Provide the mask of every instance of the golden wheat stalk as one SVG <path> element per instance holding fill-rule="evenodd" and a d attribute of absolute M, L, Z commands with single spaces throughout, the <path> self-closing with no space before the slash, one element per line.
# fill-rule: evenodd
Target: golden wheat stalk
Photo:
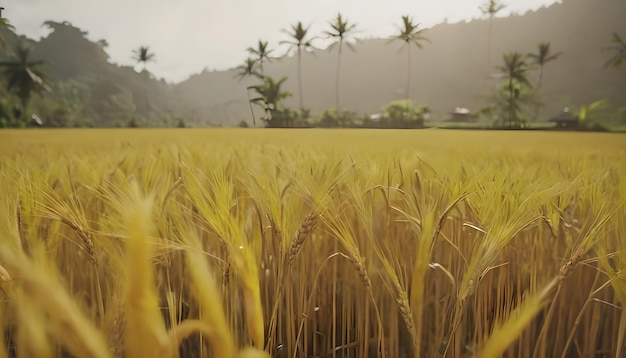
<path fill-rule="evenodd" d="M 14 276 L 19 277 L 19 283 L 12 287 L 27 300 L 31 300 L 31 307 L 47 315 L 47 323 L 34 327 L 26 328 L 30 330 L 35 329 L 48 332 L 62 343 L 65 348 L 73 355 L 79 357 L 100 357 L 105 358 L 109 356 L 107 346 L 103 336 L 78 307 L 76 303 L 58 281 L 51 270 L 35 263 L 21 252 L 13 252 L 5 247 L 0 247 L 0 258 L 5 264 L 9 271 L 13 272 Z M 43 248 L 36 246 L 31 248 L 37 259 L 45 262 L 45 254 Z M 12 302 L 19 306 L 21 301 Z M 36 349 L 47 349 L 44 347 L 37 347 Z M 45 340 L 39 343 L 45 345 Z M 27 311 L 21 314 L 28 315 Z M 31 334 L 40 334 L 33 331 Z"/>
<path fill-rule="evenodd" d="M 476 357 L 493 358 L 501 357 L 509 346 L 521 335 L 527 326 L 545 305 L 546 299 L 558 282 L 558 279 L 554 279 L 544 287 L 541 291 L 529 296 L 517 307 L 513 310 L 505 320 L 497 322 L 490 336 L 479 350 Z"/>
<path fill-rule="evenodd" d="M 311 233 L 313 229 L 316 225 L 318 221 L 319 217 L 317 214 L 307 214 L 301 223 L 297 231 L 294 239 L 288 251 L 287 261 L 289 267 L 292 266 L 298 253 L 299 253 L 303 245 L 305 240 Z"/>
<path fill-rule="evenodd" d="M 66 225 L 75 231 L 81 240 L 83 245 L 83 249 L 86 254 L 88 259 L 92 265 L 97 266 L 97 259 L 92 235 L 82 228 L 68 219 L 60 216 L 59 220 Z"/>
<path fill-rule="evenodd" d="M 364 263 L 365 261 L 364 259 L 356 249 L 355 251 L 351 252 L 349 256 L 348 255 L 349 260 L 352 264 L 358 275 L 364 285 L 368 290 L 368 291 L 372 289 L 372 285 L 366 268 Z"/>
<path fill-rule="evenodd" d="M 11 277 L 10 275 L 5 268 L 1 265 L 0 266 L 0 284 L 7 283 L 11 281 Z"/>
<path fill-rule="evenodd" d="M 127 217 L 128 238 L 126 248 L 126 256 L 127 282 L 125 300 L 126 323 L 125 354 L 130 357 L 170 357 L 175 347 L 171 347 L 160 311 L 152 264 L 152 255 L 153 247 L 149 240 L 152 224 L 150 215 L 152 206 L 151 200 L 143 199 L 138 193 L 138 189 L 135 184 L 133 197 L 129 205 L 129 213 Z"/>
<path fill-rule="evenodd" d="M 200 320 L 212 328 L 213 333 L 207 337 L 209 340 L 213 353 L 217 357 L 234 357 L 236 350 L 235 340 L 231 334 L 229 325 L 226 316 L 217 284 L 207 265 L 206 260 L 201 253 L 201 244 L 191 235 L 189 235 L 190 247 L 187 251 L 187 258 L 191 282 L 193 286 L 193 292 L 200 304 L 201 314 Z"/>

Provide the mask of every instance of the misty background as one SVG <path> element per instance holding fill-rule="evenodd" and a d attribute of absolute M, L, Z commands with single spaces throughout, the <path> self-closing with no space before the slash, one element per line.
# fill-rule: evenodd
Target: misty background
<path fill-rule="evenodd" d="M 318 37 L 339 10 L 349 21 L 357 24 L 359 42 L 342 54 L 341 97 L 342 109 L 363 115 L 376 114 L 387 102 L 403 99 L 406 80 L 406 54 L 399 43 L 388 43 L 388 38 L 396 33 L 409 2 L 378 2 L 364 6 L 359 1 L 345 1 L 336 6 L 324 6 L 324 2 L 269 1 L 264 3 L 246 2 L 245 8 L 226 1 L 216 1 L 199 6 L 196 2 L 184 1 L 176 3 L 139 1 L 99 3 L 70 1 L 10 0 L 2 4 L 6 9 L 3 15 L 16 27 L 14 31 L 2 29 L 7 49 L 23 35 L 34 46 L 32 58 L 46 62 L 42 69 L 50 79 L 54 90 L 42 97 L 33 98 L 34 105 L 49 117 L 73 114 L 72 121 L 95 126 L 119 126 L 136 117 L 146 126 L 166 125 L 182 118 L 191 126 L 232 126 L 251 121 L 248 87 L 255 79 L 238 80 L 236 67 L 247 58 L 246 47 L 255 47 L 258 40 L 268 41 L 273 54 L 285 56 L 264 65 L 266 74 L 275 78 L 288 77 L 283 88 L 294 95 L 285 101 L 285 106 L 298 107 L 297 60 L 278 42 L 289 38 L 281 31 L 301 20 Z M 568 106 L 574 108 L 602 99 L 608 100 L 611 111 L 626 107 L 626 72 L 604 68 L 609 54 L 601 50 L 609 43 L 612 33 L 626 33 L 626 2 L 622 0 L 600 0 L 528 1 L 510 5 L 494 19 L 491 56 L 488 52 L 489 20 L 478 10 L 483 1 L 450 1 L 418 3 L 409 15 L 428 28 L 423 34 L 430 41 L 420 50 L 412 49 L 411 101 L 431 109 L 431 120 L 445 120 L 457 106 L 475 111 L 488 104 L 490 93 L 500 82 L 492 77 L 505 52 L 535 52 L 539 42 L 550 42 L 552 51 L 563 53 L 557 60 L 546 64 L 541 92 L 543 107 L 538 120 L 546 120 Z M 337 53 L 326 50 L 329 40 L 314 43 L 318 48 L 302 57 L 302 77 L 305 107 L 315 116 L 334 105 Z M 145 72 L 132 58 L 132 50 L 141 45 L 149 46 L 156 61 L 147 63 Z M 536 82 L 539 71 L 532 71 L 528 76 Z"/>

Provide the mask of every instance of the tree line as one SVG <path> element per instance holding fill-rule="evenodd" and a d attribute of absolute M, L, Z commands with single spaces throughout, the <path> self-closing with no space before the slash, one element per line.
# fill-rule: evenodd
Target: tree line
<path fill-rule="evenodd" d="M 252 120 L 256 124 L 254 106 L 262 109 L 263 114 L 259 119 L 269 127 L 291 127 L 312 125 L 309 111 L 306 107 L 302 81 L 302 54 L 316 49 L 315 42 L 322 39 L 333 40 L 327 51 L 336 51 L 337 57 L 335 80 L 335 106 L 325 111 L 314 125 L 331 127 L 344 126 L 415 128 L 422 126 L 429 113 L 428 106 L 414 106 L 410 100 L 411 76 L 413 49 L 421 49 L 430 42 L 423 28 L 408 15 L 402 16 L 397 33 L 389 38 L 388 42 L 400 42 L 407 57 L 406 87 L 403 101 L 394 101 L 386 105 L 379 118 L 365 117 L 359 118 L 356 114 L 341 108 L 341 90 L 342 56 L 346 48 L 355 51 L 354 44 L 359 40 L 357 36 L 358 26 L 339 13 L 328 24 L 328 29 L 316 36 L 300 21 L 283 30 L 287 38 L 278 44 L 288 48 L 287 54 L 295 54 L 297 61 L 297 90 L 299 108 L 285 108 L 284 100 L 294 95 L 282 88 L 288 77 L 273 78 L 265 74 L 264 65 L 276 59 L 267 41 L 259 40 L 255 47 L 246 48 L 249 56 L 237 69 L 237 76 L 240 81 L 245 78 L 254 78 L 258 83 L 247 87 Z M 561 57 L 561 53 L 553 53 L 549 42 L 539 43 L 536 53 L 526 54 L 515 52 L 503 54 L 502 64 L 493 67 L 500 72 L 496 75 L 505 81 L 492 95 L 491 104 L 482 111 L 498 118 L 501 127 L 523 127 L 527 119 L 520 115 L 525 107 L 532 106 L 543 81 L 544 65 Z M 34 94 L 42 94 L 50 91 L 49 81 L 41 69 L 42 62 L 31 60 L 31 47 L 24 42 L 18 42 L 11 52 L 11 58 L 0 62 L 8 92 L 19 99 L 20 106 L 13 108 L 14 117 L 21 119 L 15 123 L 4 123 L 3 126 L 19 125 L 32 120 L 27 116 L 29 102 Z M 626 56 L 626 42 L 615 32 L 610 43 L 605 49 L 612 53 L 605 67 L 621 68 Z M 491 68 L 491 45 L 494 28 L 493 19 L 505 6 L 498 1 L 490 0 L 479 8 L 489 19 L 487 67 Z M 148 46 L 139 46 L 132 54 L 134 60 L 141 65 L 142 72 L 147 72 L 147 64 L 157 59 Z M 529 80 L 528 71 L 539 70 L 538 82 L 534 84 Z M 8 20 L 2 17 L 0 9 L 0 28 L 13 29 Z M 540 104 L 534 103 L 535 115 L 540 109 Z M 0 36 L 0 49 L 5 43 Z M 143 91 L 148 91 L 145 82 Z M 184 122 L 180 122 L 178 126 L 184 126 Z M 144 97 L 147 104 L 147 92 Z"/>

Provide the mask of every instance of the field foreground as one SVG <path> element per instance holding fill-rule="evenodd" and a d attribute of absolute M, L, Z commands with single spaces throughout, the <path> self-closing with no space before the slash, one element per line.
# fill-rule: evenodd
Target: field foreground
<path fill-rule="evenodd" d="M 0 357 L 483 357 L 623 357 L 626 351 L 626 136 L 617 134 L 425 130 L 153 130 L 52 130 L 0 131 L 0 326 Z"/>

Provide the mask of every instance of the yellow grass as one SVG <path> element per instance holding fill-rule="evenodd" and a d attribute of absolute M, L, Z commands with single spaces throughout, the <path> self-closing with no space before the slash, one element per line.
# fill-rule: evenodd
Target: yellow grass
<path fill-rule="evenodd" d="M 44 130 L 0 131 L 0 328 L 0 356 L 83 357 L 551 357 L 588 356 L 621 357 L 625 351 L 626 325 L 626 139 L 625 135 L 504 131 L 392 130 L 261 130 L 247 129 L 151 130 Z"/>

